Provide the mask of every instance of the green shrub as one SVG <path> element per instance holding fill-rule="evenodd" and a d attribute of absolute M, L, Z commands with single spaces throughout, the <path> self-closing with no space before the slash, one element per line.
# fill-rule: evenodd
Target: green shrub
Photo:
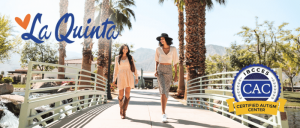
<path fill-rule="evenodd" d="M 2 83 L 7 83 L 14 82 L 12 78 L 8 77 L 3 77 L 1 80 Z"/>
<path fill-rule="evenodd" d="M 3 75 L 1 73 L 0 78 L 0 83 L 2 83 L 2 81 Z"/>
<path fill-rule="evenodd" d="M 178 85 L 171 85 L 170 88 L 170 92 L 176 92 L 178 87 Z"/>
<path fill-rule="evenodd" d="M 75 81 L 68 81 L 68 85 L 75 85 Z"/>

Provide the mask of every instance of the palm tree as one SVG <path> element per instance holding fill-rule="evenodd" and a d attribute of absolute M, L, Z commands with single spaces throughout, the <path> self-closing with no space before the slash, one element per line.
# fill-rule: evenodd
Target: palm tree
<path fill-rule="evenodd" d="M 66 52 L 65 47 L 66 47 L 66 43 L 65 41 L 61 41 L 60 43 L 59 41 L 59 60 L 58 64 L 63 65 L 64 65 L 64 60 L 66 56 Z M 68 0 L 60 0 L 60 4 L 59 2 L 60 8 L 60 17 L 61 17 L 66 13 L 68 12 Z M 62 35 L 66 35 L 67 29 L 67 23 L 61 22 L 59 29 L 59 36 Z M 58 79 L 64 79 L 65 77 L 65 75 L 63 74 L 58 74 Z M 65 72 L 64 68 L 63 67 L 59 67 L 58 70 L 58 72 Z"/>
<path fill-rule="evenodd" d="M 82 62 L 82 69 L 84 69 L 90 71 L 91 71 L 91 65 L 93 60 L 92 49 L 93 45 L 92 38 L 88 37 L 90 38 L 85 38 L 83 44 L 82 42 L 83 46 L 82 55 L 83 55 Z M 88 36 L 91 31 L 93 29 L 91 29 L 94 25 L 94 17 L 95 7 L 94 9 L 95 0 L 87 0 L 85 1 L 84 16 L 84 28 L 83 32 L 85 32 L 85 29 L 88 25 L 89 27 L 87 34 Z M 91 78 L 87 77 L 80 76 L 80 80 L 87 80 L 91 80 Z M 87 72 L 83 71 L 81 71 L 80 74 L 84 75 L 91 76 L 91 74 Z M 90 82 L 82 82 L 80 81 L 79 84 L 80 85 L 90 85 Z M 89 18 L 90 20 L 91 19 L 89 24 L 88 22 Z M 83 87 L 79 88 L 80 89 Z"/>
<path fill-rule="evenodd" d="M 97 26 L 104 22 L 108 17 L 110 21 L 113 21 L 116 26 L 116 31 L 122 32 L 126 26 L 130 29 L 132 28 L 131 22 L 130 20 L 131 16 L 133 16 L 135 20 L 135 15 L 133 11 L 128 7 L 133 6 L 135 6 L 134 1 L 135 0 L 117 0 L 115 1 L 103 0 L 98 6 L 99 13 L 95 21 Z M 97 70 L 97 74 L 104 76 L 107 78 L 108 72 L 107 68 L 108 66 L 109 40 L 103 38 L 99 38 L 98 43 L 98 52 L 97 65 L 98 63 Z M 113 25 L 108 25 L 107 28 L 109 28 Z M 103 26 L 101 30 L 102 32 L 103 28 Z"/>
<path fill-rule="evenodd" d="M 188 79 L 193 79 L 205 75 L 205 59 L 206 59 L 205 55 L 206 51 L 205 44 L 205 24 L 206 26 L 205 20 L 206 8 L 205 10 L 206 6 L 209 10 L 213 8 L 213 4 L 212 0 L 185 0 L 186 23 L 186 48 L 185 46 L 186 52 L 186 63 L 188 74 Z M 217 3 L 221 4 L 225 4 L 225 0 L 216 0 Z"/>
<path fill-rule="evenodd" d="M 183 12 L 184 6 L 184 0 L 174 0 L 174 2 L 176 5 L 178 9 L 178 15 L 179 25 L 178 23 L 179 29 L 178 33 L 179 45 L 179 61 L 180 59 L 179 66 L 179 79 L 178 83 L 179 83 L 177 91 L 178 96 L 180 96 L 184 94 L 185 87 L 184 80 L 184 69 L 183 65 L 184 59 L 184 16 Z M 165 1 L 163 0 L 159 0 L 159 3 L 163 3 Z"/>

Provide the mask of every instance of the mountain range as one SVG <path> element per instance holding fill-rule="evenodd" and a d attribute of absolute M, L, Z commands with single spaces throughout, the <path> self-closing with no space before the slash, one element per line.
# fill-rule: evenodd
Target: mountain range
<path fill-rule="evenodd" d="M 146 48 L 139 48 L 135 50 L 136 51 L 132 55 L 135 60 L 135 62 L 137 70 L 141 70 L 142 69 L 145 71 L 150 72 L 154 72 L 155 70 L 155 63 L 154 59 L 155 55 L 155 50 Z M 16 54 L 11 55 L 11 59 L 3 64 L 0 64 L 0 71 L 4 71 L 6 75 L 7 73 L 7 71 L 13 71 L 20 68 L 20 55 Z M 217 54 L 220 55 L 225 55 L 226 53 L 226 47 L 216 45 L 208 44 L 210 45 L 206 45 L 206 56 Z M 65 60 L 74 59 L 78 59 L 82 58 L 82 54 L 79 52 L 69 51 L 65 53 L 67 54 L 67 56 Z M 300 79 L 300 73 L 298 76 L 294 77 L 293 81 L 299 81 Z M 284 72 L 283 75 L 282 74 L 284 80 L 288 78 L 285 74 Z M 179 50 L 178 47 L 177 50 Z"/>
<path fill-rule="evenodd" d="M 133 55 L 132 55 L 134 58 L 136 62 L 136 66 L 137 70 L 139 70 L 143 69 L 143 71 L 154 72 L 155 70 L 155 63 L 154 59 L 155 55 L 155 50 L 146 48 L 140 48 L 136 50 L 135 51 Z M 206 56 L 211 55 L 217 54 L 222 55 L 226 54 L 226 50 L 225 47 L 220 46 L 216 45 L 213 45 L 209 44 L 211 45 L 206 45 L 206 52 L 207 50 Z M 177 50 L 179 50 L 178 47 Z M 179 51 L 178 52 L 179 54 Z"/>

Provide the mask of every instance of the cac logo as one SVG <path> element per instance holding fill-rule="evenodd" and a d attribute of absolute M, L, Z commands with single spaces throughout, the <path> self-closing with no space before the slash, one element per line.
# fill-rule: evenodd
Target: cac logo
<path fill-rule="evenodd" d="M 233 96 L 237 102 L 246 101 L 266 101 L 277 102 L 278 99 L 280 95 L 280 88 L 281 90 L 280 81 L 277 75 L 276 74 L 273 70 L 266 66 L 257 64 L 255 64 L 246 67 L 239 71 L 235 77 L 232 84 Z"/>
<path fill-rule="evenodd" d="M 279 78 L 273 70 L 266 66 L 257 64 L 253 64 L 244 68 L 237 73 L 233 81 L 232 88 L 233 98 L 226 100 L 228 104 L 229 108 L 229 112 L 233 112 L 235 108 L 237 115 L 246 114 L 268 114 L 277 115 L 278 111 L 284 112 L 284 106 L 287 100 L 280 98 L 281 86 Z"/>

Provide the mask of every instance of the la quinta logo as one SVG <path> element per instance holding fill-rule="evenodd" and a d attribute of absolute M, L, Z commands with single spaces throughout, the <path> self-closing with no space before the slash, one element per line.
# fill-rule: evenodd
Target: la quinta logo
<path fill-rule="evenodd" d="M 100 26 L 94 26 L 91 28 L 88 27 L 90 26 L 87 26 L 83 34 L 81 34 L 82 26 L 74 26 L 75 18 L 73 14 L 71 13 L 66 13 L 59 19 L 56 25 L 55 30 L 55 34 L 54 34 L 57 41 L 65 41 L 68 43 L 73 43 L 72 39 L 77 38 L 83 38 L 81 37 L 88 38 L 93 38 L 95 35 L 97 39 L 102 38 L 111 39 L 111 38 L 115 39 L 118 37 L 119 33 L 118 31 L 116 35 L 115 32 L 116 26 L 113 21 L 109 21 L 107 17 L 106 21 L 101 24 L 103 28 L 103 32 L 100 32 Z M 33 20 L 30 31 L 30 33 L 23 33 L 22 36 L 21 36 L 23 40 L 30 40 L 30 39 L 37 43 L 44 43 L 43 39 L 49 39 L 52 33 L 51 31 L 47 31 L 48 27 L 48 25 L 44 25 L 39 31 L 38 37 L 34 37 L 33 33 L 35 30 L 35 25 L 38 23 L 42 24 L 42 15 L 41 13 L 37 13 Z M 15 21 L 24 29 L 26 30 L 29 24 L 31 18 L 31 14 L 27 14 L 24 19 L 23 22 L 19 17 L 15 17 Z M 70 26 L 67 31 L 66 35 L 60 35 L 59 37 L 59 28 L 60 24 L 64 21 L 65 23 L 70 22 Z M 91 18 L 86 21 L 88 25 L 91 21 Z M 108 30 L 107 29 L 107 25 L 112 25 Z M 93 29 L 89 32 L 91 33 L 87 34 L 88 29 Z M 111 35 L 108 34 L 112 31 L 113 31 Z"/>

